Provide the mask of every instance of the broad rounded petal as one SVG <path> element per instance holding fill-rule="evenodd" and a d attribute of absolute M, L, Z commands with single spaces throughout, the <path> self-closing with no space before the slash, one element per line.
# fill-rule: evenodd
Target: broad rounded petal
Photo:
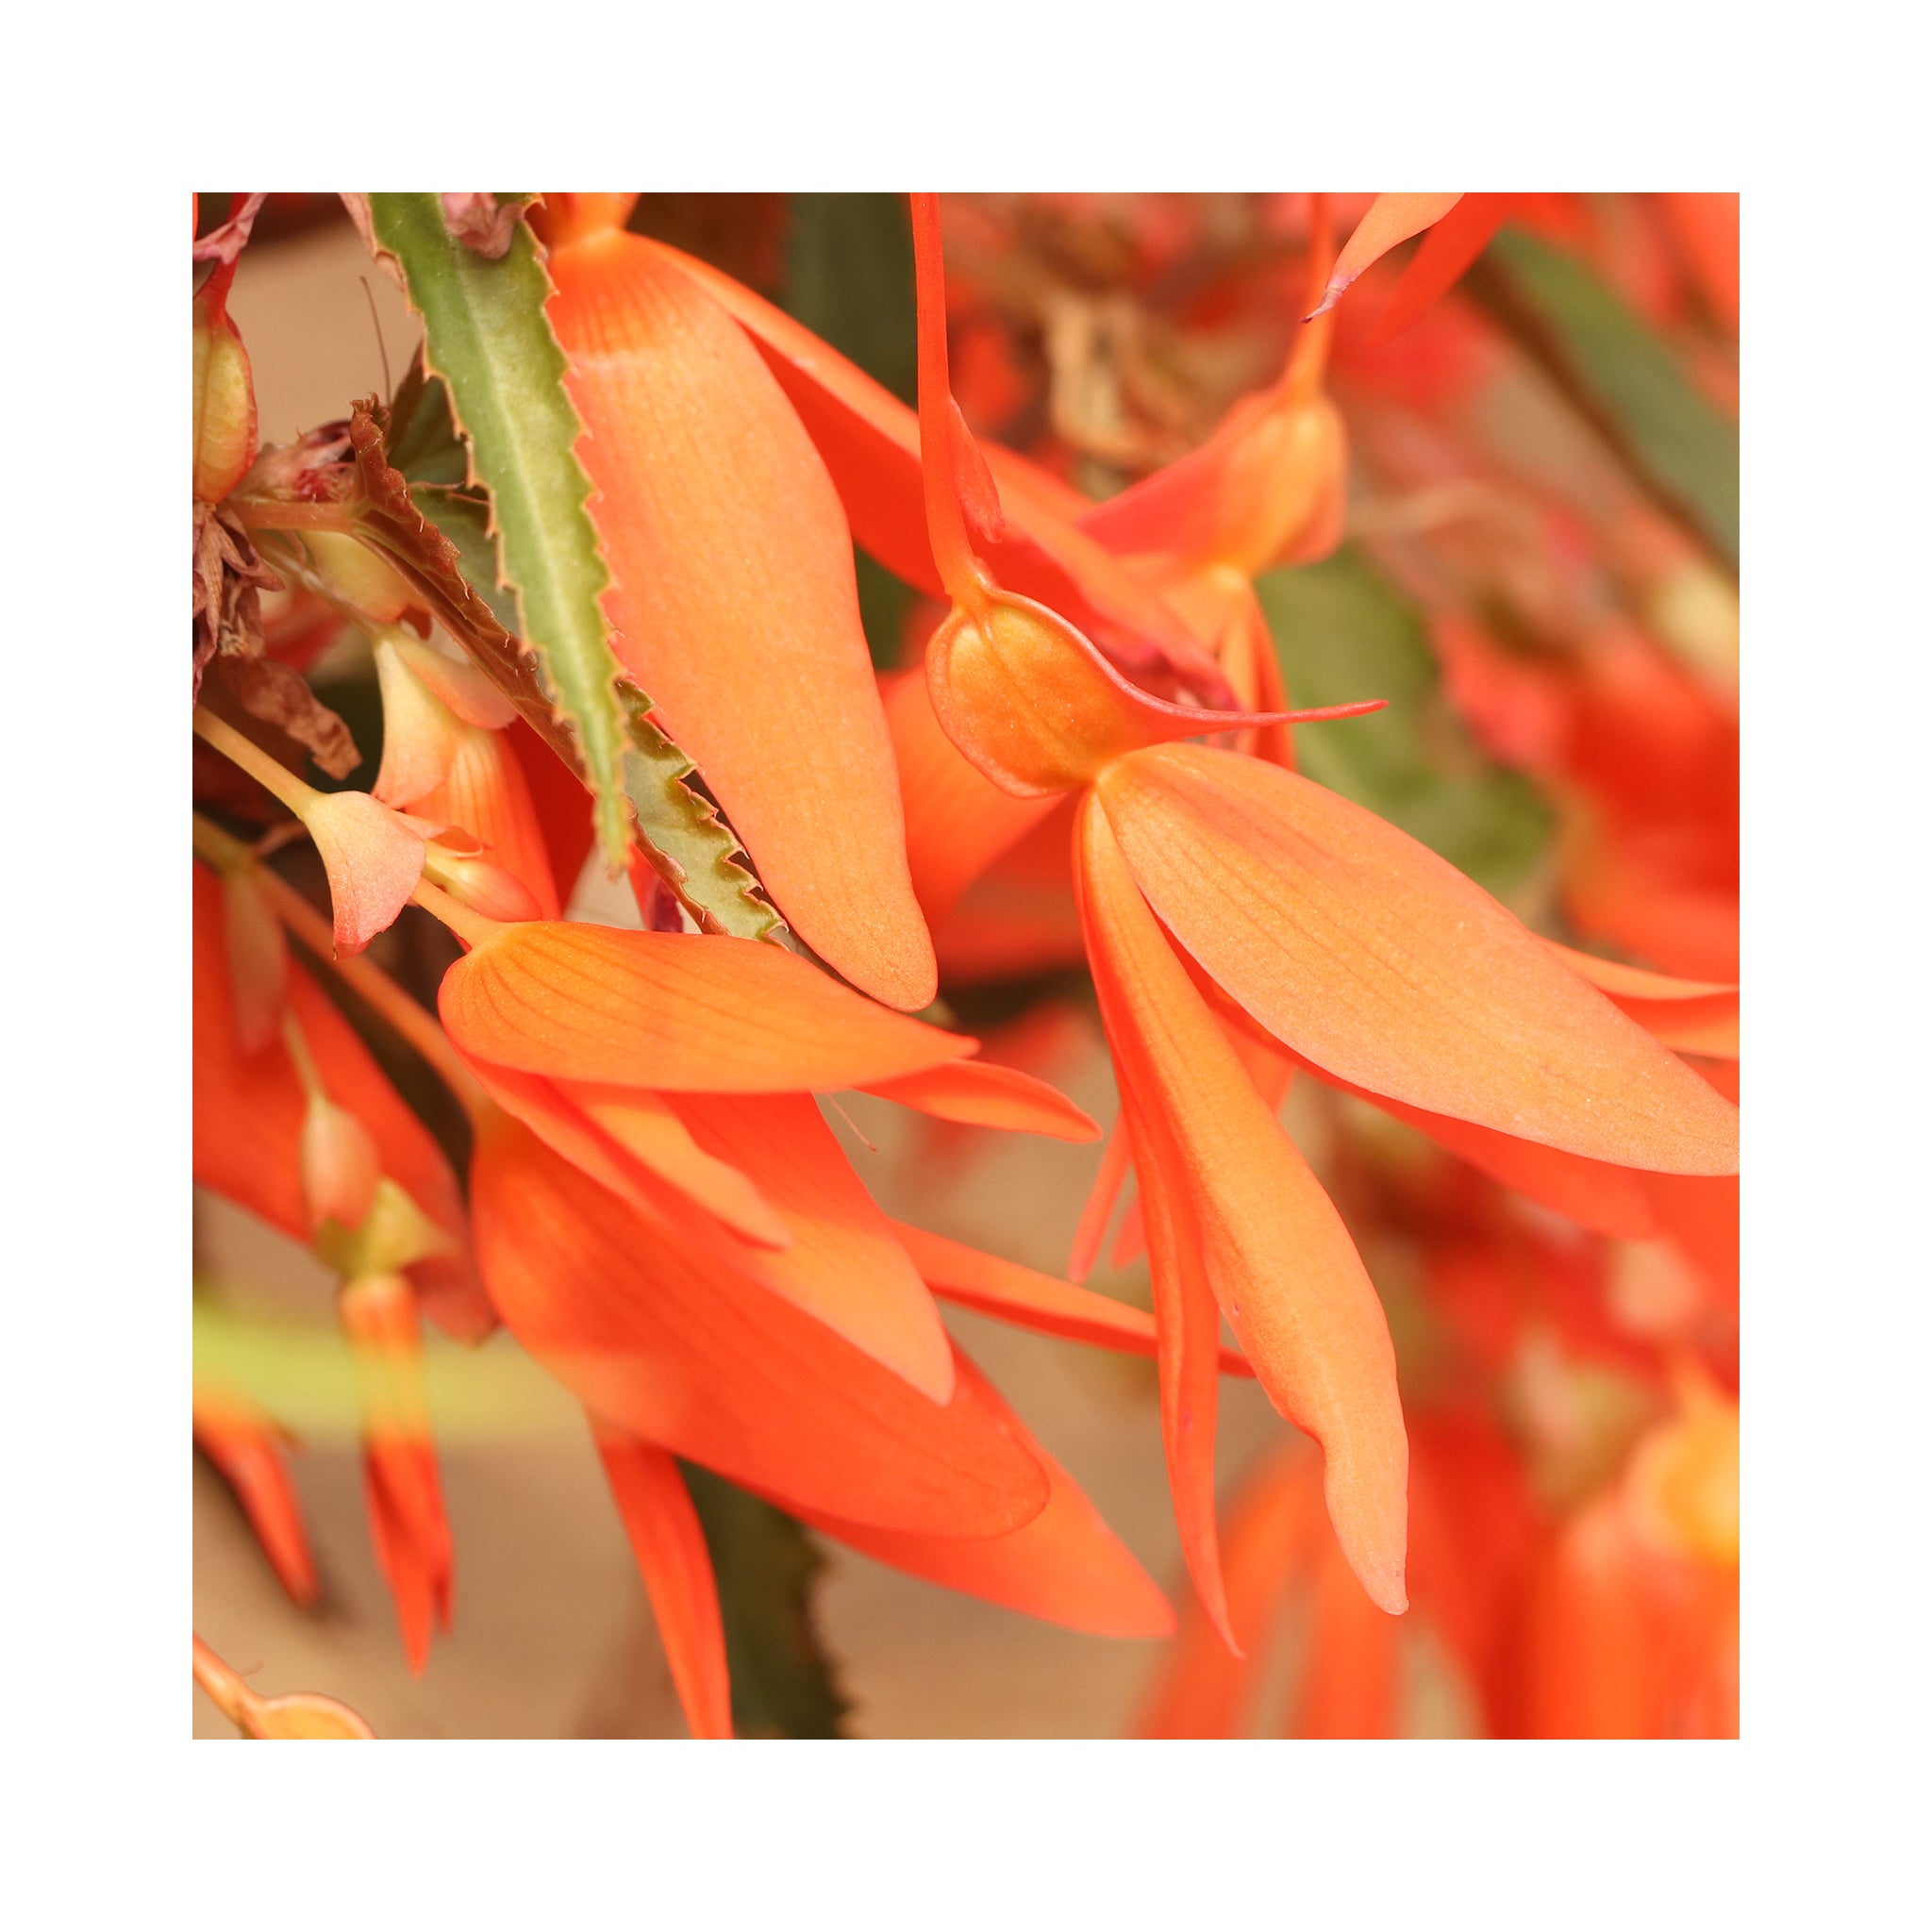
<path fill-rule="evenodd" d="M 665 1655 L 692 1738 L 727 1739 L 733 1735 L 726 1650 L 715 1580 L 702 1526 L 674 1457 L 658 1447 L 593 1419 L 596 1447 L 645 1585 Z"/>
<path fill-rule="evenodd" d="M 886 1082 L 868 1083 L 862 1091 L 949 1122 L 1045 1135 L 1062 1141 L 1084 1142 L 1099 1139 L 1102 1130 L 1092 1118 L 1047 1083 L 1014 1068 L 974 1059 L 960 1060 Z"/>
<path fill-rule="evenodd" d="M 1406 1608 L 1404 1585 L 1407 1451 L 1390 1338 L 1380 1301 L 1332 1204 L 1269 1108 L 1143 900 L 1097 801 L 1090 800 L 1080 821 L 1081 899 L 1101 1004 L 1130 1125 L 1156 1282 L 1177 1266 L 1198 1265 L 1261 1383 L 1278 1408 L 1323 1445 L 1327 1503 L 1342 1550 L 1374 1600 L 1391 1614 Z"/>
<path fill-rule="evenodd" d="M 1067 1627 L 1124 1639 L 1165 1638 L 1174 1628 L 1174 1615 L 1163 1594 L 1062 1467 L 1029 1437 L 1015 1418 L 1012 1424 L 1046 1471 L 1052 1492 L 1043 1511 L 1024 1527 L 1003 1537 L 973 1540 L 914 1536 L 844 1523 L 807 1509 L 804 1521 L 874 1559 L 933 1582 Z M 990 1403 L 1000 1399 L 971 1361 L 959 1357 L 959 1379 L 977 1384 Z"/>
<path fill-rule="evenodd" d="M 714 1251 L 648 1221 L 507 1119 L 481 1133 L 473 1170 L 473 1209 L 482 1267 L 492 1296 L 517 1339 L 601 1418 L 795 1507 L 819 1508 L 846 1520 L 926 1535 L 993 1536 L 1022 1526 L 1046 1506 L 1048 1479 L 1004 1415 L 962 1379 L 945 1406 L 930 1401 L 818 1322 L 720 1262 Z"/>
<path fill-rule="evenodd" d="M 535 922 L 504 928 L 449 969 L 441 983 L 438 1007 L 452 1040 L 468 1055 L 550 1077 L 631 1084 L 663 1091 L 737 1092 L 839 1090 L 924 1070 L 973 1052 L 974 1042 L 881 1008 L 776 945 L 724 937 L 641 932 L 585 924 Z"/>
<path fill-rule="evenodd" d="M 763 1197 L 776 1208 L 791 1240 L 782 1251 L 747 1251 L 731 1258 L 756 1283 L 809 1314 L 938 1404 L 950 1400 L 954 1386 L 953 1354 L 936 1306 L 888 1221 L 874 1202 L 809 1095 L 679 1095 L 674 1105 L 699 1146 L 720 1161 L 757 1174 Z"/>
<path fill-rule="evenodd" d="M 901 1222 L 892 1224 L 898 1237 L 927 1286 L 940 1297 L 1004 1321 L 1056 1337 L 1152 1357 L 1158 1353 L 1154 1317 L 1141 1309 Z M 1237 1350 L 1221 1348 L 1219 1365 L 1222 1374 L 1253 1377 L 1254 1371 Z"/>
<path fill-rule="evenodd" d="M 786 918 L 821 957 L 855 984 L 903 1009 L 929 1005 L 937 981 L 932 947 L 908 875 L 897 778 L 858 610 L 849 529 L 824 464 L 758 353 L 736 324 L 696 284 L 635 238 L 609 230 L 557 250 L 550 261 L 557 291 L 548 311 L 571 365 L 566 383 L 588 431 L 577 451 L 598 492 L 591 507 L 615 583 L 606 598 L 620 658 L 661 708 L 668 731 L 697 762 Z"/>
<path fill-rule="evenodd" d="M 1677 1051 L 1734 1059 L 1740 1058 L 1740 991 L 1737 986 L 1679 979 L 1600 958 L 1546 941 L 1551 952 L 1574 973 L 1605 992 L 1611 1001 L 1662 1043 Z"/>
<path fill-rule="evenodd" d="M 1270 764 L 1201 746 L 1165 745 L 1129 756 L 1108 769 L 1097 789 L 1134 877 L 1161 919 L 1208 974 L 1267 1031 L 1323 1070 L 1375 1093 L 1610 1163 L 1682 1174 L 1736 1172 L 1737 1112 L 1474 884 L 1406 834 L 1322 787 Z"/>

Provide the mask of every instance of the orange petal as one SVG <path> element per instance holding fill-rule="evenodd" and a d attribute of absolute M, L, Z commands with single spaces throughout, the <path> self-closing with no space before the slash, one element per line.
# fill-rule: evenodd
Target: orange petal
<path fill-rule="evenodd" d="M 1002 1414 L 962 1378 L 947 1405 L 935 1404 L 814 1320 L 719 1261 L 714 1251 L 647 1221 L 508 1120 L 490 1124 L 479 1137 L 472 1181 L 478 1253 L 491 1294 L 518 1340 L 600 1417 L 794 1507 L 819 1508 L 846 1520 L 924 1534 L 991 1536 L 1022 1526 L 1046 1505 L 1047 1478 Z"/>
<path fill-rule="evenodd" d="M 935 596 L 944 594 L 927 537 L 917 416 L 906 405 L 792 319 L 710 265 L 658 242 L 645 242 L 660 258 L 704 289 L 750 336 L 810 436 L 836 484 L 857 541 L 896 575 Z M 1074 523 L 1091 506 L 1084 496 L 1022 456 L 990 442 L 979 447 L 998 491 L 1003 516 L 1001 540 L 984 544 L 983 556 L 1003 586 L 1064 612 L 1129 670 L 1165 671 L 1210 699 L 1220 687 L 1212 660 L 1164 599 Z"/>
<path fill-rule="evenodd" d="M 592 1419 L 595 1444 L 641 1572 L 690 1732 L 694 1739 L 728 1739 L 733 1735 L 725 1642 L 715 1581 L 703 1529 L 675 1459 L 659 1447 Z"/>
<path fill-rule="evenodd" d="M 1074 1237 L 1067 1271 L 1071 1282 L 1083 1283 L 1091 1270 L 1131 1167 L 1129 1142 L 1124 1118 L 1118 1116 L 1108 1135 L 1100 1164 Z"/>
<path fill-rule="evenodd" d="M 1066 1627 L 1125 1639 L 1163 1638 L 1174 1629 L 1173 1612 L 1159 1589 L 1109 1528 L 1067 1472 L 1030 1438 L 1014 1417 L 1012 1426 L 1047 1473 L 1051 1492 L 1044 1510 L 1023 1528 L 1003 1537 L 974 1540 L 915 1536 L 850 1524 L 806 1509 L 804 1521 L 881 1562 L 933 1582 Z M 974 1366 L 961 1355 L 959 1379 L 979 1384 L 988 1401 L 999 1400 Z"/>
<path fill-rule="evenodd" d="M 1407 835 L 1325 789 L 1270 764 L 1205 747 L 1169 744 L 1135 754 L 1108 768 L 1097 788 L 1134 877 L 1163 921 L 1197 961 L 1263 1028 L 1317 1066 L 1372 1092 L 1611 1163 L 1693 1174 L 1736 1171 L 1737 1111 L 1577 975 L 1483 891 Z"/>
<path fill-rule="evenodd" d="M 1463 197 L 1459 194 L 1384 194 L 1377 195 L 1344 246 L 1332 270 L 1320 303 L 1306 319 L 1310 321 L 1330 309 L 1357 276 L 1390 249 L 1442 218 Z"/>
<path fill-rule="evenodd" d="M 1324 1446 L 1327 1505 L 1343 1550 L 1374 1599 L 1392 1614 L 1402 1610 L 1407 1455 L 1391 1344 L 1381 1305 L 1339 1216 L 1299 1154 L 1275 1121 L 1141 898 L 1097 800 L 1088 800 L 1079 822 L 1082 906 L 1107 1030 L 1131 1126 L 1156 1281 L 1196 1259 L 1271 1401 Z"/>
<path fill-rule="evenodd" d="M 286 1047 L 278 1039 L 255 1056 L 243 1057 L 236 1037 L 219 878 L 200 864 L 193 866 L 193 1094 L 192 1169 L 196 1182 L 235 1202 L 305 1246 L 310 1238 L 299 1158 L 308 1095 Z M 373 1134 L 383 1169 L 437 1225 L 463 1244 L 467 1222 L 456 1177 L 439 1145 L 400 1096 L 334 1004 L 300 965 L 289 962 L 287 999 L 328 1094 Z M 478 1341 L 495 1322 L 464 1259 L 420 1263 L 412 1273 L 432 1318 L 461 1340 Z"/>
<path fill-rule="evenodd" d="M 1518 198 L 1513 194 L 1466 193 L 1433 225 L 1401 275 L 1378 317 L 1369 339 L 1371 345 L 1381 345 L 1405 331 L 1463 275 L 1487 246 Z"/>
<path fill-rule="evenodd" d="M 859 616 L 848 526 L 824 463 L 758 353 L 711 297 L 639 239 L 608 229 L 558 247 L 549 260 L 557 291 L 548 312 L 571 364 L 566 384 L 588 430 L 577 451 L 598 492 L 591 506 L 615 583 L 606 598 L 619 658 L 662 710 L 667 730 L 696 761 L 789 923 L 840 974 L 894 1007 L 916 1010 L 933 999 L 937 968 L 907 869 L 897 780 Z"/>
<path fill-rule="evenodd" d="M 442 980 L 438 1006 L 450 1037 L 467 1055 L 557 1078 L 625 1083 L 665 1091 L 833 1091 L 924 1070 L 972 1052 L 974 1042 L 882 1008 L 777 946 L 734 938 L 641 932 L 585 924 L 541 922 L 504 927 L 451 968 Z"/>
<path fill-rule="evenodd" d="M 1331 1544 L 1318 1570 L 1313 1593 L 1313 1623 L 1288 1736 L 1313 1739 L 1384 1739 L 1395 1736 L 1398 1656 L 1396 1624 L 1371 1600 L 1339 1551 Z"/>
<path fill-rule="evenodd" d="M 1047 1083 L 1019 1070 L 975 1059 L 956 1061 L 886 1082 L 868 1083 L 862 1091 L 951 1122 L 1040 1134 L 1067 1141 L 1085 1142 L 1100 1138 L 1101 1129 L 1092 1118 Z"/>
<path fill-rule="evenodd" d="M 783 1250 L 793 1239 L 782 1216 L 741 1170 L 703 1151 L 671 1104 L 646 1089 L 567 1080 L 554 1084 L 554 1091 L 659 1180 L 704 1209 L 742 1239 L 759 1246 Z"/>
<path fill-rule="evenodd" d="M 1740 1057 L 1740 991 L 1736 986 L 1683 980 L 1603 959 L 1546 941 L 1550 948 L 1571 970 L 1596 987 L 1662 1043 L 1677 1051 L 1734 1059 Z"/>
<path fill-rule="evenodd" d="M 1158 1354 L 1155 1320 L 1141 1309 L 906 1224 L 893 1223 L 894 1231 L 929 1288 L 942 1298 L 1041 1333 L 1146 1357 Z M 1219 1369 L 1224 1374 L 1252 1377 L 1254 1371 L 1238 1351 L 1224 1347 L 1219 1352 Z"/>
<path fill-rule="evenodd" d="M 882 698 L 898 764 L 905 805 L 907 846 L 912 879 L 922 908 L 936 933 L 967 887 L 1055 808 L 1052 797 L 1019 799 L 991 782 L 960 753 L 937 721 L 923 670 L 913 670 L 881 679 Z"/>
<path fill-rule="evenodd" d="M 465 726 L 416 675 L 411 660 L 397 639 L 377 638 L 374 650 L 381 697 L 383 741 L 380 768 L 373 791 L 375 797 L 388 806 L 407 809 L 441 784 L 446 774 Z M 425 657 L 433 655 L 419 645 Z"/>
<path fill-rule="evenodd" d="M 748 1251 L 730 1258 L 747 1277 L 808 1313 L 936 1403 L 950 1401 L 954 1387 L 953 1354 L 936 1307 L 887 1219 L 874 1205 L 809 1095 L 679 1095 L 674 1105 L 700 1147 L 729 1166 L 757 1174 L 763 1197 L 776 1208 L 792 1240 L 781 1252 Z"/>
<path fill-rule="evenodd" d="M 1323 1532 L 1319 1464 L 1299 1442 L 1290 1442 L 1244 1480 L 1228 1513 L 1224 1551 L 1229 1614 L 1244 1655 L 1233 1654 L 1196 1608 L 1184 1609 L 1181 1627 L 1133 1727 L 1138 1738 L 1200 1739 L 1245 1737 L 1273 1648 L 1282 1633 L 1277 1608 Z"/>
<path fill-rule="evenodd" d="M 489 862 L 508 872 L 529 895 L 536 908 L 535 918 L 558 919 L 561 908 L 542 830 L 523 770 L 505 732 L 464 726 L 442 780 L 417 802 L 423 816 L 462 828 L 483 842 Z"/>
<path fill-rule="evenodd" d="M 286 1434 L 253 1402 L 233 1390 L 213 1390 L 197 1383 L 193 1397 L 193 1441 L 233 1490 L 263 1552 L 291 1600 L 302 1607 L 313 1602 L 320 1589 L 297 1496 L 282 1454 Z"/>

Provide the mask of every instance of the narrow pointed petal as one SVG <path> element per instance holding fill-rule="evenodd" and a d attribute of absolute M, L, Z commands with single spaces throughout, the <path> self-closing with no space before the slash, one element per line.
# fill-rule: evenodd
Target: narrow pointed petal
<path fill-rule="evenodd" d="M 939 1405 L 950 1401 L 954 1388 L 953 1353 L 936 1306 L 885 1216 L 876 1207 L 809 1095 L 688 1095 L 677 1096 L 675 1107 L 699 1146 L 726 1165 L 757 1174 L 761 1193 L 776 1209 L 792 1239 L 781 1252 L 763 1250 L 733 1257 L 736 1266 L 757 1283 L 803 1310 Z"/>
<path fill-rule="evenodd" d="M 641 1575 L 688 1726 L 693 1739 L 728 1739 L 733 1735 L 725 1642 L 714 1575 L 703 1529 L 675 1458 L 658 1447 L 593 1419 L 595 1443 Z"/>
<path fill-rule="evenodd" d="M 543 922 L 505 927 L 452 967 L 441 982 L 438 1006 L 450 1037 L 467 1055 L 551 1077 L 632 1084 L 665 1091 L 833 1091 L 921 1071 L 972 1052 L 974 1042 L 881 1008 L 779 947 L 736 938 L 643 932 Z"/>
<path fill-rule="evenodd" d="M 207 1388 L 197 1382 L 193 1397 L 193 1440 L 235 1492 L 263 1553 L 292 1602 L 305 1607 L 313 1602 L 320 1589 L 298 1499 L 284 1458 L 285 1434 L 258 1406 L 234 1390 Z"/>
<path fill-rule="evenodd" d="M 1013 1427 L 1045 1470 L 1052 1491 L 1042 1513 L 1016 1532 L 991 1539 L 920 1537 L 845 1523 L 807 1510 L 803 1520 L 874 1559 L 941 1585 L 1066 1627 L 1124 1639 L 1164 1638 L 1174 1629 L 1174 1614 L 1162 1592 L 1111 1530 L 1067 1472 L 1013 1419 Z M 977 1383 L 991 1402 L 999 1398 L 964 1356 L 959 1360 L 960 1380 Z"/>
<path fill-rule="evenodd" d="M 1132 1736 L 1149 1739 L 1227 1739 L 1247 1736 L 1269 1659 L 1281 1632 L 1278 1609 L 1324 1532 L 1319 1463 L 1299 1443 L 1270 1456 L 1243 1483 L 1228 1513 L 1224 1555 L 1229 1613 L 1244 1655 L 1236 1656 L 1192 1606 L 1184 1610 L 1180 1631 L 1133 1725 Z"/>
<path fill-rule="evenodd" d="M 1066 1273 L 1073 1283 L 1084 1283 L 1098 1254 L 1130 1169 L 1129 1141 L 1124 1117 L 1118 1117 L 1108 1134 L 1099 1169 L 1076 1226 Z"/>
<path fill-rule="evenodd" d="M 922 1534 L 991 1536 L 1022 1526 L 1046 1505 L 1048 1479 L 1003 1415 L 962 1381 L 945 1406 L 928 1400 L 822 1324 L 718 1260 L 715 1251 L 652 1224 L 508 1120 L 491 1124 L 479 1137 L 474 1170 L 474 1208 L 480 1261 L 492 1296 L 517 1339 L 601 1418 L 795 1507 L 815 1507 L 847 1520 Z"/>
<path fill-rule="evenodd" d="M 1017 1069 L 973 1059 L 959 1060 L 885 1082 L 870 1083 L 860 1090 L 946 1121 L 1039 1134 L 1067 1141 L 1085 1142 L 1099 1139 L 1102 1131 L 1091 1116 L 1045 1082 Z"/>
<path fill-rule="evenodd" d="M 1274 1119 L 1143 901 L 1098 801 L 1089 799 L 1080 822 L 1080 894 L 1104 1018 L 1131 1125 L 1156 1281 L 1194 1257 L 1271 1401 L 1324 1446 L 1327 1505 L 1342 1548 L 1374 1601 L 1393 1615 L 1407 1607 L 1403 1583 L 1407 1453 L 1390 1340 L 1380 1303 L 1335 1208 Z"/>
<path fill-rule="evenodd" d="M 1306 319 L 1310 321 L 1329 310 L 1362 272 L 1399 243 L 1441 219 L 1463 198 L 1460 194 L 1414 194 L 1378 193 L 1338 258 L 1320 302 Z"/>
<path fill-rule="evenodd" d="M 1103 774 L 1098 790 L 1135 879 L 1163 921 L 1204 970 L 1267 1031 L 1320 1068 L 1370 1091 L 1614 1164 L 1684 1173 L 1735 1172 L 1738 1113 L 1473 882 L 1388 823 L 1291 772 L 1207 747 L 1167 744 L 1121 759 Z"/>
<path fill-rule="evenodd" d="M 588 430 L 578 453 L 598 492 L 591 507 L 615 583 L 606 598 L 619 658 L 662 710 L 668 731 L 698 763 L 785 917 L 820 956 L 856 985 L 901 1009 L 929 1005 L 937 982 L 931 944 L 908 875 L 897 780 L 859 616 L 848 526 L 824 465 L 770 373 L 741 329 L 696 284 L 635 238 L 608 229 L 558 247 L 549 262 L 557 291 L 548 311 L 571 365 L 566 384 Z"/>
<path fill-rule="evenodd" d="M 465 726 L 416 675 L 397 640 L 378 637 L 374 648 L 381 698 L 383 737 L 380 768 L 373 789 L 374 796 L 389 807 L 408 809 L 441 784 L 446 774 Z"/>
<path fill-rule="evenodd" d="M 1157 1354 L 1156 1322 L 1146 1311 L 904 1223 L 893 1223 L 894 1230 L 928 1287 L 941 1297 L 999 1319 L 1049 1335 L 1151 1357 Z M 1252 1377 L 1254 1370 L 1236 1350 L 1224 1347 L 1219 1350 L 1220 1373 Z"/>
<path fill-rule="evenodd" d="M 1386 343 L 1407 329 L 1456 283 L 1483 252 L 1518 198 L 1512 194 L 1466 193 L 1432 225 L 1389 297 L 1369 339 L 1372 345 Z"/>

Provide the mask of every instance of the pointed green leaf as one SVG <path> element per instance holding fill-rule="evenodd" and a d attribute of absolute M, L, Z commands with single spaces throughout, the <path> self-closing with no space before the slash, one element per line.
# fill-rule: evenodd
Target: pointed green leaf
<path fill-rule="evenodd" d="M 1470 275 L 1469 287 L 1551 375 L 1623 457 L 1650 493 L 1684 520 L 1735 574 L 1740 555 L 1740 466 L 1738 424 L 1696 389 L 1673 353 L 1582 262 L 1518 228 L 1505 225 Z"/>
<path fill-rule="evenodd" d="M 1362 556 L 1346 548 L 1321 564 L 1267 574 L 1255 583 L 1293 705 L 1314 708 L 1372 694 L 1389 699 L 1387 709 L 1364 717 L 1296 727 L 1295 751 L 1304 774 L 1387 819 L 1429 847 L 1507 903 L 1523 888 L 1547 843 L 1551 815 L 1528 781 L 1488 761 L 1449 710 L 1422 624 Z"/>
<path fill-rule="evenodd" d="M 514 629 L 541 664 L 558 713 L 571 728 L 593 795 L 599 842 L 611 864 L 622 864 L 629 841 L 621 794 L 625 722 L 615 690 L 619 673 L 600 599 L 609 581 L 587 506 L 591 484 L 574 451 L 582 426 L 562 385 L 566 363 L 543 310 L 552 288 L 527 225 L 520 223 L 502 258 L 491 259 L 450 236 L 440 196 L 430 193 L 376 193 L 367 199 L 378 248 L 394 258 L 403 274 L 410 304 L 425 324 L 425 366 L 446 384 L 452 417 L 470 448 L 472 480 L 487 490 L 505 577 L 515 597 L 520 620 Z"/>

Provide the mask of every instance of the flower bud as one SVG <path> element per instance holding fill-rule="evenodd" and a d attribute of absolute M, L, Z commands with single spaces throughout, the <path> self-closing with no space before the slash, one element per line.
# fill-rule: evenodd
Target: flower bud
<path fill-rule="evenodd" d="M 258 442 L 257 408 L 248 356 L 225 307 L 234 271 L 232 262 L 218 266 L 194 299 L 192 398 L 194 433 L 192 483 L 194 498 L 203 503 L 220 502 L 234 489 L 254 462 Z"/>
<path fill-rule="evenodd" d="M 301 1136 L 300 1156 L 303 1192 L 311 1230 L 319 1234 L 329 1222 L 350 1231 L 361 1227 L 374 1203 L 380 1174 L 380 1158 L 373 1139 L 360 1121 L 318 1091 L 310 1094 Z"/>

